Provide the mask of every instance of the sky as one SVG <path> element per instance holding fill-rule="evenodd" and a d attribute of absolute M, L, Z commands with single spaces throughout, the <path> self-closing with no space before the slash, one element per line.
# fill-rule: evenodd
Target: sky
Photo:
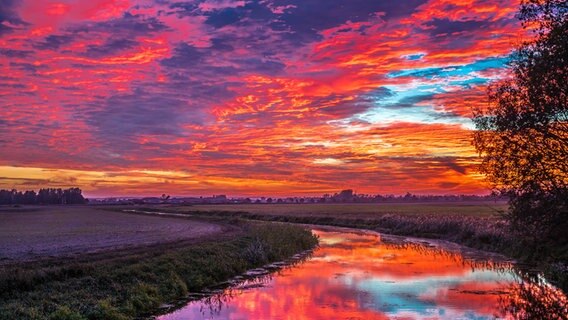
<path fill-rule="evenodd" d="M 519 0 L 189 0 L 0 0 L 0 188 L 29 189 L 78 186 L 89 196 L 203 195 L 222 194 L 233 196 L 321 195 L 347 188 L 366 194 L 488 194 L 488 185 L 475 168 L 479 158 L 472 144 L 471 109 L 487 106 L 486 85 L 507 75 L 506 64 L 513 49 L 521 40 L 520 24 L 515 16 Z"/>

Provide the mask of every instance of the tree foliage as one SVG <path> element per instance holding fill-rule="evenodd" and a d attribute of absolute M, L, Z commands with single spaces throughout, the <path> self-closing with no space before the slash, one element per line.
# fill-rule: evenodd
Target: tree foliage
<path fill-rule="evenodd" d="M 531 234 L 549 239 L 566 240 L 565 233 L 568 217 L 568 2 L 564 0 L 522 0 L 519 16 L 524 27 L 533 31 L 534 38 L 521 44 L 514 53 L 510 63 L 511 77 L 492 85 L 489 90 L 490 106 L 485 110 L 474 110 L 474 120 L 477 130 L 474 135 L 474 145 L 482 157 L 481 169 L 496 190 L 508 195 L 512 201 L 509 216 L 513 227 Z"/>
<path fill-rule="evenodd" d="M 39 189 L 37 194 L 34 190 L 24 192 L 15 190 L 0 190 L 0 205 L 25 204 L 83 204 L 88 201 L 83 197 L 81 189 L 77 188 L 61 189 L 49 188 Z"/>

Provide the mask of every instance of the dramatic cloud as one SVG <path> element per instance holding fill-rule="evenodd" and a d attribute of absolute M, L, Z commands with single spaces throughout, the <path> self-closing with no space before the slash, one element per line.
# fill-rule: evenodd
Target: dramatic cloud
<path fill-rule="evenodd" d="M 59 186 L 80 185 L 90 195 L 171 193 L 176 194 L 226 193 L 232 195 L 318 194 L 348 187 L 367 193 L 485 193 L 483 180 L 475 171 L 476 155 L 471 145 L 471 107 L 484 105 L 486 83 L 503 76 L 512 47 L 522 35 L 515 14 L 518 3 L 512 0 L 479 0 L 457 1 L 436 0 L 388 1 L 346 0 L 211 0 L 177 1 L 132 0 L 55 1 L 7 0 L 0 7 L 0 174 L 0 188 L 35 188 L 45 185 Z"/>

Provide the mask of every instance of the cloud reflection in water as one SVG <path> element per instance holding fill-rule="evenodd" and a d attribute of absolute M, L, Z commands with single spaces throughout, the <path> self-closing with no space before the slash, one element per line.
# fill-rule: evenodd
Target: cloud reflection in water
<path fill-rule="evenodd" d="M 162 320 L 187 319 L 492 319 L 504 316 L 503 298 L 515 293 L 515 285 L 519 280 L 510 263 L 486 260 L 471 256 L 466 257 L 458 252 L 448 251 L 427 244 L 402 242 L 389 243 L 376 234 L 323 231 L 317 230 L 321 247 L 315 251 L 312 258 L 296 267 L 285 269 L 259 283 L 246 282 L 235 290 L 228 290 L 207 302 L 195 301 L 172 313 L 158 318 Z"/>

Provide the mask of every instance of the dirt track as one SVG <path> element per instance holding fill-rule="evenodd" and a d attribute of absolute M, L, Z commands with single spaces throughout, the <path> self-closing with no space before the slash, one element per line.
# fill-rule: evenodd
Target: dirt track
<path fill-rule="evenodd" d="M 133 247 L 191 239 L 196 239 L 221 234 L 226 230 L 224 226 L 206 222 L 185 219 L 149 216 L 99 210 L 91 207 L 58 206 L 54 207 L 16 208 L 0 208 L 0 264 L 42 258 L 64 256 L 115 249 Z"/>

